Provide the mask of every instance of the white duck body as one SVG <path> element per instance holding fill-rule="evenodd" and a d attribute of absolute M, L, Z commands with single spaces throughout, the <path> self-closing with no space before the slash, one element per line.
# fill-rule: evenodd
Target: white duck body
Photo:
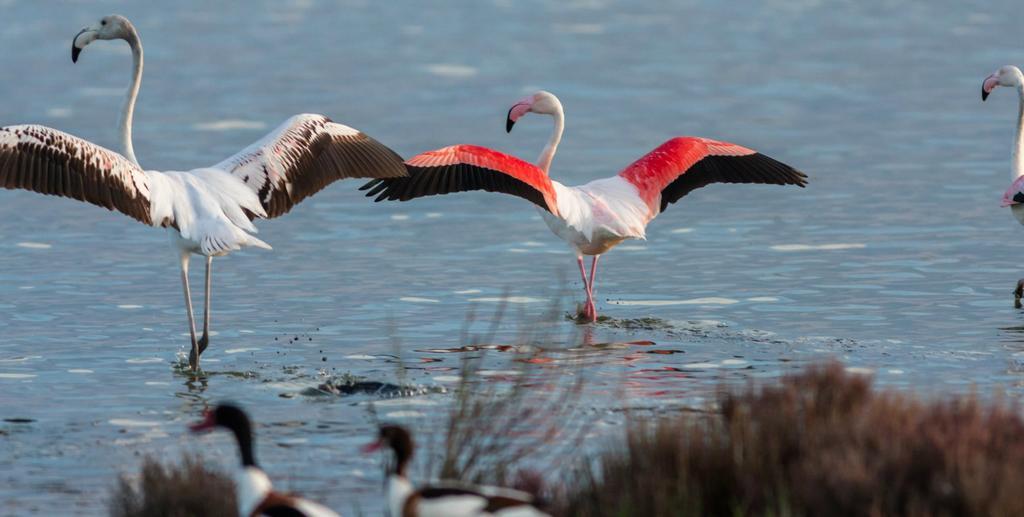
<path fill-rule="evenodd" d="M 450 495 L 441 498 L 431 499 L 425 499 L 417 498 L 414 508 L 410 508 L 416 517 L 456 517 L 485 515 L 482 513 L 488 501 L 476 495 Z M 392 517 L 404 517 L 406 505 L 411 497 L 415 494 L 416 490 L 405 476 L 393 474 L 388 479 L 387 493 L 389 510 Z"/>
<path fill-rule="evenodd" d="M 454 494 L 433 498 L 417 498 L 409 510 L 415 517 L 485 517 L 489 516 L 502 517 L 547 517 L 548 515 L 532 506 L 524 505 L 510 507 L 491 512 L 486 511 L 488 500 L 480 494 Z M 393 473 L 388 480 L 387 494 L 389 510 L 391 517 L 404 517 L 409 498 L 415 496 L 416 490 L 406 478 Z M 518 491 L 488 487 L 474 486 L 473 489 L 487 496 L 500 495 L 511 495 L 522 498 L 529 495 Z M 463 487 L 459 483 L 452 487 Z"/>

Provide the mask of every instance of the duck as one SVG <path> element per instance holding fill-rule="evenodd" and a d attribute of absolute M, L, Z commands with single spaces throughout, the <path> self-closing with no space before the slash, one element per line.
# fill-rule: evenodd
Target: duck
<path fill-rule="evenodd" d="M 392 449 L 395 461 L 389 468 L 386 490 L 387 503 L 391 517 L 480 517 L 484 516 L 507 517 L 543 517 L 549 515 L 537 507 L 536 498 L 525 492 L 506 488 L 446 482 L 415 488 L 408 477 L 408 467 L 413 455 L 415 446 L 410 432 L 402 426 L 386 424 L 379 426 L 378 439 L 363 448 L 364 453 L 371 453 L 386 448 Z"/>
<path fill-rule="evenodd" d="M 204 419 L 190 426 L 192 433 L 203 433 L 222 427 L 232 432 L 238 445 L 242 464 L 235 474 L 238 510 L 238 515 L 242 517 L 269 516 L 278 517 L 341 517 L 338 513 L 318 503 L 289 494 L 275 491 L 269 477 L 255 462 L 251 422 L 246 412 L 239 407 L 232 404 L 221 404 L 204 412 Z"/>

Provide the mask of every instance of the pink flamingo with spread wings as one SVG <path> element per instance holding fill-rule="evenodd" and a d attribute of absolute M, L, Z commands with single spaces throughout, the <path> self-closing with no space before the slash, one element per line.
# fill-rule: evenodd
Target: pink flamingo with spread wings
<path fill-rule="evenodd" d="M 409 177 L 372 180 L 361 188 L 377 200 L 406 200 L 425 196 L 475 190 L 512 194 L 536 203 L 544 220 L 555 234 L 570 244 L 576 255 L 587 299 L 580 312 L 583 319 L 596 322 L 597 312 L 594 300 L 594 286 L 598 257 L 626 239 L 644 239 L 646 225 L 669 206 L 693 190 L 712 183 L 755 183 L 806 186 L 807 176 L 789 166 L 743 146 L 697 137 L 678 137 L 670 139 L 611 178 L 600 179 L 580 186 L 565 186 L 549 178 L 548 171 L 564 130 L 564 115 L 562 106 L 556 95 L 542 90 L 515 103 L 507 114 L 506 130 L 510 132 L 516 121 L 528 113 L 546 114 L 554 117 L 554 130 L 536 165 L 491 149 L 469 145 L 456 145 L 420 154 L 406 161 Z M 583 260 L 584 255 L 593 256 L 589 278 Z"/>

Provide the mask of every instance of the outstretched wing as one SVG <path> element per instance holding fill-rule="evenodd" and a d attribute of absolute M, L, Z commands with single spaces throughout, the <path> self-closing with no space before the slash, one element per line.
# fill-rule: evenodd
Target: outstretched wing
<path fill-rule="evenodd" d="M 0 127 L 0 186 L 7 189 L 24 189 L 44 194 L 70 198 L 118 211 L 149 226 L 154 224 L 151 218 L 149 181 L 145 172 L 138 166 L 119 154 L 74 136 L 48 127 L 36 125 Z M 174 221 L 157 221 L 158 225 L 172 225 Z"/>
<path fill-rule="evenodd" d="M 455 145 L 417 155 L 405 162 L 410 175 L 405 178 L 373 180 L 359 189 L 368 190 L 367 197 L 377 196 L 375 201 L 390 200 L 405 201 L 420 197 L 476 190 L 506 193 L 526 199 L 557 215 L 556 195 L 550 180 L 545 172 L 534 165 L 515 157 L 483 147 L 470 145 Z"/>
<path fill-rule="evenodd" d="M 637 187 L 641 196 L 653 210 L 664 211 L 669 204 L 677 201 L 691 191 L 713 183 L 752 183 L 806 186 L 807 175 L 785 164 L 750 149 L 734 144 L 697 137 L 677 137 L 667 141 L 623 170 L 619 175 Z"/>
<path fill-rule="evenodd" d="M 325 116 L 313 114 L 300 114 L 290 118 L 275 130 L 237 154 L 214 166 L 236 176 L 256 192 L 269 219 L 285 214 L 295 205 L 337 180 L 348 178 L 391 178 L 407 176 L 401 157 L 387 147 L 361 132 L 345 125 L 335 123 Z"/>

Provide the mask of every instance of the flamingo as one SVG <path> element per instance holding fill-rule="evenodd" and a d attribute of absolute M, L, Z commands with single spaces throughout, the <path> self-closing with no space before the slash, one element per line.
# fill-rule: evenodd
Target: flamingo
<path fill-rule="evenodd" d="M 339 517 L 337 513 L 315 502 L 273 490 L 272 484 L 268 476 L 256 463 L 253 448 L 251 422 L 245 411 L 238 407 L 230 404 L 220 404 L 204 413 L 204 420 L 189 426 L 192 433 L 200 433 L 210 431 L 217 427 L 227 428 L 234 435 L 241 457 L 241 466 L 235 476 L 237 494 L 238 515 L 243 517 L 260 515 L 273 516 L 322 517 Z"/>
<path fill-rule="evenodd" d="M 121 153 L 114 152 L 72 135 L 41 125 L 0 126 L 0 186 L 9 189 L 21 189 L 79 200 L 122 213 L 146 225 L 167 228 L 173 248 L 178 251 L 191 343 L 189 366 L 197 372 L 200 355 L 209 344 L 211 271 L 212 259 L 246 247 L 272 248 L 257 237 L 253 219 L 279 217 L 307 197 L 342 178 L 383 178 L 407 175 L 399 155 L 362 132 L 316 114 L 297 114 L 253 144 L 214 166 L 185 171 L 144 170 L 134 155 L 131 136 L 133 113 L 143 68 L 143 50 L 137 32 L 128 19 L 113 14 L 80 31 L 72 42 L 72 61 L 76 61 L 82 49 L 95 40 L 124 39 L 132 50 L 134 66 L 132 81 L 124 103 L 119 124 Z M 202 337 L 197 340 L 188 275 L 191 253 L 206 257 L 204 325 Z"/>
<path fill-rule="evenodd" d="M 581 320 L 595 322 L 598 317 L 594 299 L 595 278 L 599 257 L 626 239 L 645 239 L 646 225 L 666 208 L 693 190 L 714 183 L 755 183 L 806 186 L 807 176 L 789 166 L 746 147 L 700 137 L 678 137 L 670 139 L 614 176 L 578 186 L 566 186 L 549 178 L 549 170 L 564 130 L 564 114 L 561 102 L 552 92 L 540 91 L 518 101 L 508 110 L 505 130 L 510 133 L 517 120 L 529 113 L 548 115 L 554 118 L 554 130 L 536 165 L 492 149 L 471 145 L 456 145 L 420 154 L 406 161 L 410 177 L 372 180 L 360 188 L 377 201 L 388 200 L 404 201 L 424 196 L 474 190 L 482 190 L 516 195 L 534 203 L 551 231 L 569 244 L 576 257 L 586 295 L 586 301 L 579 314 Z M 592 257 L 589 278 L 584 263 L 584 254 Z"/>
<path fill-rule="evenodd" d="M 1001 67 L 983 80 L 981 96 L 983 102 L 987 99 L 990 93 L 997 87 L 1012 87 L 1017 90 L 1018 98 L 1018 114 L 1016 131 L 1012 153 L 1011 176 L 1012 182 L 1002 196 L 1001 207 L 1010 207 L 1013 215 L 1020 224 L 1024 224 L 1024 178 L 1024 75 L 1018 67 L 1010 65 Z M 1018 309 L 1022 307 L 1021 300 L 1024 295 L 1024 279 L 1019 279 L 1014 292 L 1014 306 Z"/>
<path fill-rule="evenodd" d="M 414 443 L 408 430 L 398 425 L 383 425 L 379 427 L 378 439 L 363 448 L 364 453 L 374 452 L 384 447 L 391 448 L 395 461 L 389 470 L 387 493 L 389 511 L 391 516 L 422 517 L 469 517 L 476 516 L 539 517 L 548 516 L 534 505 L 533 496 L 523 492 L 506 488 L 445 483 L 433 486 L 414 488 L 407 476 L 408 465 L 414 452 Z"/>

